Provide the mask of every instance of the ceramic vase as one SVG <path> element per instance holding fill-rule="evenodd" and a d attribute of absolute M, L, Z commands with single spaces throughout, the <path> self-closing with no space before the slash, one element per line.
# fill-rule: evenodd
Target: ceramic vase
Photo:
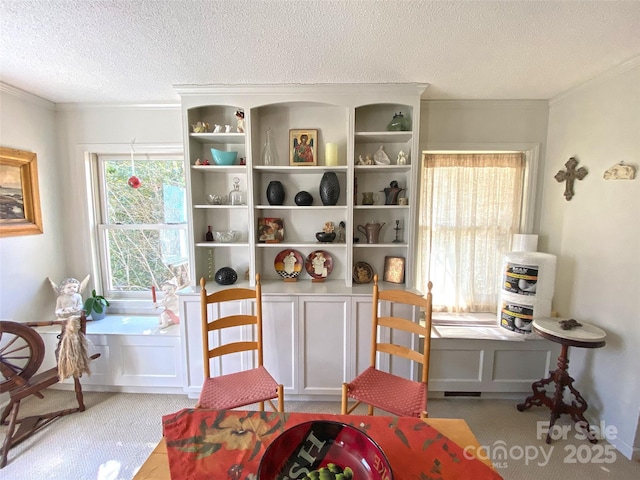
<path fill-rule="evenodd" d="M 312 195 L 305 191 L 301 191 L 296 194 L 294 201 L 296 205 L 301 206 L 308 206 L 312 205 L 313 201 L 313 199 Z"/>
<path fill-rule="evenodd" d="M 234 284 L 237 280 L 237 273 L 230 267 L 223 267 L 216 272 L 215 276 L 215 280 L 218 284 L 223 285 L 229 285 Z"/>
<path fill-rule="evenodd" d="M 283 186 L 280 181 L 271 181 L 268 186 L 266 193 L 267 199 L 270 205 L 283 205 L 285 198 L 285 191 Z"/>
<path fill-rule="evenodd" d="M 325 172 L 322 177 L 320 182 L 319 193 L 323 205 L 328 206 L 336 205 L 340 196 L 340 184 L 337 175 L 333 172 Z"/>

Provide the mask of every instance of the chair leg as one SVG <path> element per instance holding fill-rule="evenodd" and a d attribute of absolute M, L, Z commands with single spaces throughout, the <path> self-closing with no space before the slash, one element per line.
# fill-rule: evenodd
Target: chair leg
<path fill-rule="evenodd" d="M 6 435 L 3 445 L 0 460 L 0 469 L 5 467 L 7 463 L 7 459 L 8 453 L 11 447 L 17 421 L 18 414 L 19 408 L 19 401 L 15 401 L 12 405 L 8 429 Z"/>
<path fill-rule="evenodd" d="M 283 411 L 284 413 L 284 398 L 283 385 L 279 384 L 277 389 L 278 397 L 278 412 L 282 413 Z"/>
<path fill-rule="evenodd" d="M 342 415 L 346 415 L 348 414 L 347 410 L 348 406 L 348 384 L 344 383 L 342 385 L 342 396 L 341 413 Z"/>
<path fill-rule="evenodd" d="M 264 412 L 264 400 L 263 402 L 259 402 L 259 410 L 260 412 Z"/>
<path fill-rule="evenodd" d="M 374 407 L 372 405 L 368 405 L 368 414 L 369 416 L 373 416 L 374 414 Z"/>

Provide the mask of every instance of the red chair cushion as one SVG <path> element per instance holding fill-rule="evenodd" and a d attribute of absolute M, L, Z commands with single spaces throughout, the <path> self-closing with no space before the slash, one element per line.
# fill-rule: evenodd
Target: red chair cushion
<path fill-rule="evenodd" d="M 419 417 L 422 412 L 426 410 L 427 390 L 425 383 L 412 381 L 398 376 L 369 367 L 351 382 L 348 386 L 348 396 L 355 399 L 399 416 Z"/>
<path fill-rule="evenodd" d="M 251 370 L 210 378 L 206 378 L 201 392 L 198 404 L 200 408 L 221 410 L 234 408 L 277 398 L 277 383 L 264 367 L 259 367 Z"/>

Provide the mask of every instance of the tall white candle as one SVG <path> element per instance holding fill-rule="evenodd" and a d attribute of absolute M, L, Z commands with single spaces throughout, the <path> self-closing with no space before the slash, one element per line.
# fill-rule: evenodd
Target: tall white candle
<path fill-rule="evenodd" d="M 328 166 L 338 166 L 338 145 L 335 143 L 325 143 L 325 164 Z"/>

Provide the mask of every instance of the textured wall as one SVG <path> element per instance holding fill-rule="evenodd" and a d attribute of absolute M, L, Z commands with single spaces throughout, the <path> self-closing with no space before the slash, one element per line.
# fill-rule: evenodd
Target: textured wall
<path fill-rule="evenodd" d="M 83 273 L 66 270 L 66 253 L 62 223 L 59 219 L 63 218 L 61 191 L 71 180 L 60 176 L 54 104 L 3 85 L 0 89 L 0 145 L 36 153 L 44 234 L 0 238 L 0 319 L 19 321 L 53 320 L 56 296 L 45 278 L 49 276 L 58 283 L 63 276 L 79 275 Z"/>
<path fill-rule="evenodd" d="M 640 361 L 640 224 L 640 180 L 603 180 L 604 171 L 621 161 L 640 167 L 640 66 L 636 66 L 593 82 L 552 102 L 550 108 L 546 166 L 541 219 L 541 238 L 549 241 L 545 251 L 558 255 L 558 263 L 554 304 L 560 315 L 594 323 L 607 331 L 607 346 L 597 350 L 573 349 L 570 353 L 570 371 L 589 404 L 588 414 L 618 428 L 621 436 L 612 442 L 627 456 L 631 456 L 632 446 L 639 447 L 636 433 L 640 408 L 640 384 L 637 380 L 637 366 Z M 574 199 L 566 201 L 563 196 L 564 187 L 553 178 L 572 155 L 590 172 L 583 180 L 576 182 Z"/>

